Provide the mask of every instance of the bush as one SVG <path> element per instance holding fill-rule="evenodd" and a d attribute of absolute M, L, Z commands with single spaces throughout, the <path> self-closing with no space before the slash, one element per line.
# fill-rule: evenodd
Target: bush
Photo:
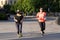
<path fill-rule="evenodd" d="M 7 14 L 8 13 L 10 12 L 11 5 L 6 4 L 5 6 L 4 4 L 4 8 Z"/>
<path fill-rule="evenodd" d="M 7 20 L 8 19 L 6 14 L 4 13 L 0 13 L 0 20 Z"/>

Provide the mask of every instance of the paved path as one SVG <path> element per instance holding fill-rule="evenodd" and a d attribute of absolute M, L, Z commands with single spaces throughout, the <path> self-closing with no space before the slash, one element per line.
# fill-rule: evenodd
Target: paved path
<path fill-rule="evenodd" d="M 60 26 L 55 23 L 55 20 L 50 20 L 52 21 L 48 20 L 50 21 L 46 21 L 46 28 L 45 32 L 46 32 L 44 37 L 42 38 L 40 33 L 41 33 L 39 25 L 37 21 L 24 21 L 23 24 L 23 37 L 22 38 L 18 38 L 17 33 L 16 35 L 16 30 L 15 23 L 12 21 L 4 21 L 0 22 L 0 40 L 60 40 Z"/>

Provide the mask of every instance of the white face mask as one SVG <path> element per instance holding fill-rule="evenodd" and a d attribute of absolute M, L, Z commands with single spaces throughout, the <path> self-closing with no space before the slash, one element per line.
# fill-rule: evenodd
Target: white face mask
<path fill-rule="evenodd" d="M 17 14 L 17 16 L 22 16 L 19 14 Z"/>

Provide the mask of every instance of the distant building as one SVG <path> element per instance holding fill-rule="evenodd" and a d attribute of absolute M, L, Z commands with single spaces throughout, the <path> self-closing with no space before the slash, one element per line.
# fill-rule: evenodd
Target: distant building
<path fill-rule="evenodd" d="M 11 5 L 15 3 L 17 1 L 15 0 L 0 0 L 0 8 L 3 8 L 4 5 L 7 4 Z"/>

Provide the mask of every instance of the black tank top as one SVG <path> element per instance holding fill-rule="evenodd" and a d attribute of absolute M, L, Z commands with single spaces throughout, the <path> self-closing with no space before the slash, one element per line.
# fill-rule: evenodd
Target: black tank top
<path fill-rule="evenodd" d="M 23 15 L 19 16 L 15 15 L 15 19 L 17 20 L 17 23 L 22 23 L 20 22 L 23 18 Z"/>

